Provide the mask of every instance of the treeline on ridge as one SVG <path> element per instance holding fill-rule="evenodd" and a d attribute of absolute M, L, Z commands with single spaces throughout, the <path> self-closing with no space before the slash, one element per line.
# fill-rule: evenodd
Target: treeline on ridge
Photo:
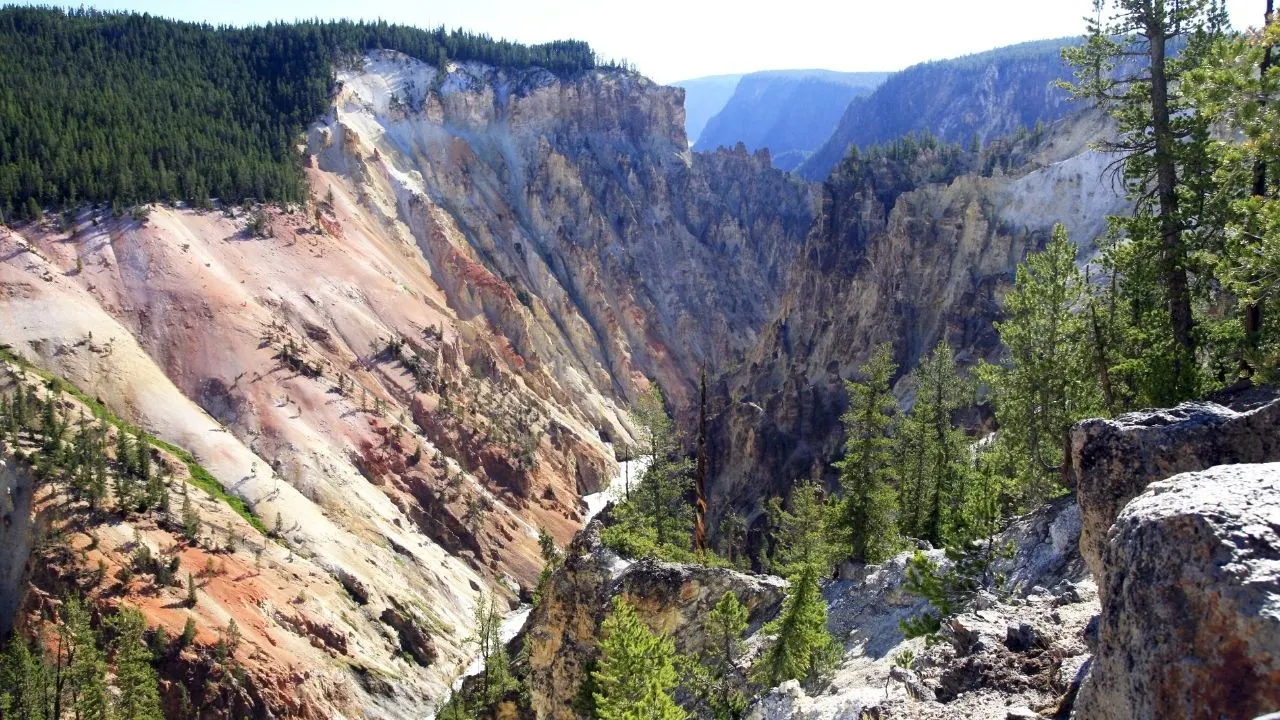
<path fill-rule="evenodd" d="M 441 67 L 449 61 L 477 61 L 501 67 L 541 67 L 564 77 L 605 66 L 585 42 L 561 41 L 529 46 L 462 31 L 428 30 L 383 22 L 311 21 L 239 28 L 182 22 L 133 13 L 9 6 L 0 9 L 0 222 L 35 218 L 44 208 L 73 206 L 86 201 L 111 202 L 118 207 L 144 202 L 181 200 L 200 203 L 212 197 L 228 200 L 300 201 L 306 194 L 296 145 L 303 128 L 322 113 L 333 86 L 332 65 L 345 56 L 376 48 L 393 49 Z"/>

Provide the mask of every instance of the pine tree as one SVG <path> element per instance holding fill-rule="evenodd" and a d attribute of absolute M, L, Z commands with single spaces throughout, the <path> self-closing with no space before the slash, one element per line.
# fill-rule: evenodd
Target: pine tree
<path fill-rule="evenodd" d="M 59 641 L 66 657 L 66 682 L 64 687 L 70 708 L 79 720 L 107 720 L 110 711 L 106 681 L 107 665 L 97 645 L 98 638 L 91 625 L 89 612 L 79 599 L 73 597 L 67 600 L 63 607 L 62 624 L 58 626 Z"/>
<path fill-rule="evenodd" d="M 147 622 L 136 608 L 123 606 L 110 623 L 116 635 L 112 645 L 116 668 L 115 684 L 119 691 L 115 698 L 114 717 L 118 720 L 163 720 L 159 697 L 157 673 L 151 664 L 151 653 L 143 640 Z"/>
<path fill-rule="evenodd" d="M 844 496 L 841 502 L 841 530 L 851 558 L 858 563 L 878 563 L 890 555 L 896 544 L 896 501 L 893 488 L 897 481 L 893 459 L 893 427 L 898 405 L 889 385 L 895 367 L 889 346 L 883 345 L 876 349 L 871 360 L 862 369 L 863 380 L 845 382 L 850 404 L 842 418 L 845 435 L 845 455 L 835 466 L 840 470 L 841 487 Z"/>
<path fill-rule="evenodd" d="M 136 454 L 134 465 L 138 478 L 144 483 L 148 482 L 152 478 L 151 457 L 151 445 L 141 428 L 135 430 L 135 435 L 133 444 Z"/>
<path fill-rule="evenodd" d="M 917 398 L 909 416 L 915 424 L 906 429 L 914 432 L 921 467 L 908 469 L 908 477 L 915 471 L 922 473 L 921 493 L 912 499 L 917 507 L 904 509 L 907 513 L 923 519 L 916 528 L 923 538 L 938 547 L 965 533 L 965 502 L 969 464 L 969 455 L 964 432 L 953 425 L 953 416 L 956 411 L 972 402 L 972 387 L 958 375 L 950 347 L 944 338 L 910 375 Z"/>
<path fill-rule="evenodd" d="M 809 566 L 818 567 L 821 574 L 832 566 L 832 549 L 829 543 L 832 521 L 836 514 L 834 505 L 824 503 L 821 488 L 815 482 L 802 482 L 791 489 L 789 507 L 785 507 L 780 498 L 775 498 L 769 503 L 768 514 L 774 529 L 773 535 L 774 545 L 769 569 L 779 574 L 790 576 Z"/>
<path fill-rule="evenodd" d="M 1198 111 L 1213 126 L 1227 130 L 1209 144 L 1213 165 L 1211 181 L 1226 204 L 1223 241 L 1214 254 L 1214 270 L 1225 291 L 1221 304 L 1235 310 L 1230 318 L 1240 331 L 1226 336 L 1239 341 L 1239 348 L 1229 348 L 1237 357 L 1238 371 L 1261 382 L 1275 382 L 1280 368 L 1280 295 L 1275 289 L 1280 286 L 1280 140 L 1273 131 L 1280 121 L 1280 63 L 1276 63 L 1276 46 L 1280 41 L 1280 13 L 1274 12 L 1274 2 L 1268 0 L 1263 33 L 1225 37 L 1217 41 L 1204 65 L 1188 75 L 1182 85 Z"/>
<path fill-rule="evenodd" d="M 496 597 L 482 597 L 475 610 L 476 631 L 471 640 L 478 650 L 482 663 L 478 699 L 485 705 L 495 702 L 516 686 L 515 678 L 510 674 L 510 660 L 500 635 L 502 617 L 499 612 Z"/>
<path fill-rule="evenodd" d="M 48 697 L 50 690 L 50 670 L 40 651 L 33 653 L 25 638 L 16 632 L 10 639 L 4 656 L 0 658 L 0 708 L 4 717 L 16 720 L 44 720 L 50 716 L 52 711 Z"/>
<path fill-rule="evenodd" d="M 613 601 L 611 612 L 601 627 L 600 657 L 597 667 L 591 676 L 595 684 L 594 700 L 596 717 L 600 720 L 683 720 L 689 716 L 674 700 L 672 693 L 677 684 L 674 646 L 669 638 L 654 634 L 637 616 L 633 607 L 618 595 Z"/>
<path fill-rule="evenodd" d="M 984 365 L 978 374 L 988 386 L 999 429 L 999 442 L 1016 456 L 1015 477 L 1024 507 L 1035 507 L 1054 491 L 1066 455 L 1069 429 L 1076 421 L 1103 411 L 1103 402 L 1093 360 L 1083 279 L 1075 263 L 1077 250 L 1060 224 L 1054 229 L 1052 242 L 1041 252 L 1031 254 L 1017 270 L 1014 290 L 1004 299 L 1004 320 L 995 324 L 1006 350 L 1004 365 Z"/>
<path fill-rule="evenodd" d="M 637 487 L 636 499 L 640 510 L 654 531 L 656 541 L 659 546 L 678 542 L 689 535 L 692 523 L 691 510 L 685 498 L 691 487 L 691 463 L 683 455 L 683 442 L 665 408 L 663 396 L 656 383 L 638 400 L 635 415 L 649 463 Z"/>
<path fill-rule="evenodd" d="M 194 618 L 189 617 L 185 620 L 183 630 L 177 641 L 179 650 L 184 649 L 191 646 L 195 639 L 197 634 L 197 627 Z M 188 607 L 194 607 L 194 584 L 189 574 L 188 577 Z"/>
<path fill-rule="evenodd" d="M 197 598 L 196 587 L 193 575 L 189 572 L 186 585 L 187 590 L 185 602 L 187 608 L 194 608 L 197 603 Z"/>
<path fill-rule="evenodd" d="M 191 500 L 189 489 L 184 488 L 182 510 L 183 536 L 188 542 L 194 543 L 198 538 L 201 526 L 201 520 L 198 511 L 194 506 Z"/>
<path fill-rule="evenodd" d="M 775 635 L 775 639 L 758 660 L 753 673 L 759 683 L 768 686 L 775 686 L 789 679 L 805 680 L 815 676 L 826 668 L 834 660 L 836 645 L 826 629 L 827 605 L 821 593 L 819 565 L 805 562 L 790 579 L 780 616 L 766 627 L 766 631 Z"/>
<path fill-rule="evenodd" d="M 1164 404 L 1190 397 L 1199 391 L 1192 282 L 1195 229 L 1210 229 L 1215 223 L 1194 215 L 1207 207 L 1201 202 L 1210 188 L 1204 183 L 1209 124 L 1193 109 L 1179 86 L 1185 74 L 1201 62 L 1211 37 L 1228 25 L 1220 0 L 1183 0 L 1174 4 L 1155 0 L 1094 0 L 1098 18 L 1090 21 L 1086 44 L 1064 49 L 1064 57 L 1077 68 L 1077 83 L 1066 85 L 1076 96 L 1099 102 L 1119 122 L 1119 138 L 1105 144 L 1105 149 L 1124 156 L 1124 176 L 1138 206 L 1133 216 L 1113 218 L 1113 226 L 1137 252 L 1118 255 L 1115 259 L 1129 261 L 1117 267 L 1129 292 L 1146 299 L 1142 306 L 1149 320 L 1160 320 L 1166 330 L 1151 347 L 1129 349 L 1129 356 L 1149 366 L 1142 375 L 1143 395 Z M 1121 63 L 1137 51 L 1145 55 L 1141 64 Z M 1185 47 L 1175 57 L 1174 44 L 1185 41 Z"/>
<path fill-rule="evenodd" d="M 717 720 L 735 720 L 741 717 L 746 707 L 746 698 L 734 682 L 738 662 L 744 651 L 743 637 L 748 625 L 748 612 L 733 592 L 726 591 L 708 616 L 707 627 L 709 650 L 704 654 L 702 666 L 706 672 L 694 672 L 707 678 L 702 684 L 703 690 L 700 694 Z"/>

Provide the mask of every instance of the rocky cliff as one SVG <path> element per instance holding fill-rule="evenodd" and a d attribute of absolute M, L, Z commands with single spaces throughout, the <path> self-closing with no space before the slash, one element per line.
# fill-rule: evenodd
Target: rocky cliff
<path fill-rule="evenodd" d="M 1055 81 L 1072 77 L 1072 70 L 1061 57 L 1061 48 L 1074 40 L 1063 38 L 1021 44 L 957 58 L 923 63 L 893 74 L 871 94 L 851 101 L 828 139 L 796 169 L 801 176 L 820 181 L 836 168 L 850 145 L 865 149 L 869 145 L 887 142 L 906 134 L 927 132 L 948 141 L 966 144 L 976 141 L 984 143 L 1060 119 L 1076 109 L 1068 94 L 1054 85 Z"/>
<path fill-rule="evenodd" d="M 1093 420 L 1076 426 L 1076 453 L 1114 471 L 1095 480 L 1096 491 L 1062 498 L 1011 522 L 985 546 L 997 550 L 985 582 L 960 596 L 933 641 L 904 638 L 900 622 L 926 610 L 926 601 L 906 590 L 910 551 L 878 565 L 841 564 L 838 577 L 824 583 L 829 629 L 841 649 L 838 663 L 819 678 L 754 690 L 746 716 L 755 720 L 829 720 L 871 717 L 935 719 L 1030 720 L 1037 718 L 1253 718 L 1280 707 L 1277 684 L 1280 530 L 1276 464 L 1233 464 L 1254 454 L 1274 460 L 1277 451 L 1258 448 L 1280 428 L 1280 422 L 1263 412 L 1275 402 L 1274 390 L 1258 389 L 1217 400 L 1238 407 L 1230 422 L 1216 424 L 1227 408 L 1195 405 L 1132 414 L 1114 422 L 1125 429 L 1125 450 Z M 654 630 L 671 633 L 682 650 L 695 650 L 700 606 L 726 586 L 751 599 L 782 581 L 703 568 L 628 561 L 600 547 L 596 522 L 571 545 L 564 565 L 553 574 L 544 604 L 531 616 L 525 636 L 536 717 L 564 717 L 594 655 L 598 623 L 612 596 L 625 596 Z M 1082 532 L 1103 512 L 1114 512 L 1096 563 L 1086 563 L 1082 550 L 1095 542 Z M 778 606 L 771 601 L 754 606 L 744 666 L 765 639 L 757 628 Z M 1213 467 L 1169 476 L 1167 470 L 1193 457 Z M 1112 497 L 1135 487 L 1120 511 L 1111 511 Z M 949 561 L 941 550 L 924 552 L 945 571 Z M 1096 583 L 1090 564 L 1105 571 Z"/>
<path fill-rule="evenodd" d="M 680 90 L 656 86 L 641 77 L 613 71 L 565 82 L 538 71 L 508 72 L 477 66 L 456 66 L 448 75 L 402 55 L 381 54 L 338 76 L 342 87 L 331 116 L 311 134 L 319 166 L 359 179 L 385 220 L 410 232 L 450 304 L 470 316 L 483 317 L 524 362 L 580 392 L 597 392 L 626 401 L 650 378 L 658 380 L 678 404 L 684 403 L 700 368 L 725 366 L 745 350 L 775 309 L 782 281 L 815 214 L 811 188 L 769 168 L 768 155 L 737 152 L 690 154 L 684 134 Z"/>
<path fill-rule="evenodd" d="M 969 169 L 970 160 L 935 147 L 904 160 L 849 158 L 823 185 L 822 211 L 791 271 L 780 307 L 742 364 L 726 373 L 720 385 L 711 435 L 714 517 L 732 505 L 749 517 L 759 515 L 758 497 L 780 493 L 797 478 L 809 477 L 816 462 L 827 472 L 841 442 L 839 420 L 845 401 L 842 379 L 851 377 L 879 344 L 889 343 L 901 373 L 909 369 L 942 338 L 948 340 L 963 365 L 994 356 L 999 346 L 993 323 L 998 317 L 1001 296 L 1011 285 L 1016 264 L 1048 238 L 1053 223 L 1063 221 L 1073 238 L 1086 247 L 1103 231 L 1105 214 L 1122 211 L 1126 203 L 1101 176 L 1108 159 L 1088 148 L 1089 141 L 1108 130 L 1105 120 L 1087 113 L 1061 123 L 1023 155 L 1020 171 L 1009 174 Z"/>
<path fill-rule="evenodd" d="M 813 189 L 771 168 L 766 154 L 688 152 L 679 93 L 623 71 L 602 71 L 564 80 L 538 70 L 508 71 L 469 63 L 441 71 L 396 53 L 374 53 L 340 70 L 333 106 L 309 131 L 306 173 L 313 197 L 304 206 L 200 209 L 157 205 L 121 218 L 100 207 L 0 231 L 0 341 L 20 356 L 69 379 L 124 418 L 186 449 L 269 526 L 280 525 L 323 582 L 368 600 L 353 611 L 319 593 L 326 612 L 348 612 L 359 632 L 391 638 L 367 646 L 369 666 L 404 678 L 355 695 L 337 714 L 420 715 L 470 660 L 466 640 L 475 604 L 483 593 L 514 598 L 538 577 L 538 528 L 566 543 L 583 522 L 582 494 L 600 490 L 616 470 L 610 442 L 628 439 L 627 402 L 656 378 L 677 403 L 687 400 L 700 367 L 727 365 L 750 345 L 779 302 L 780 287 L 815 213 Z M 368 679 L 343 660 L 317 655 L 303 664 L 358 686 Z M 400 638 L 429 637 L 435 649 L 432 663 L 405 662 Z M 431 608 L 432 622 L 406 631 L 417 606 Z"/>
<path fill-rule="evenodd" d="M 517 641 L 527 654 L 527 683 L 530 707 L 538 718 L 574 719 L 573 703 L 589 673 L 591 663 L 597 658 L 600 626 L 614 597 L 621 597 L 636 608 L 638 615 L 652 630 L 672 636 L 679 653 L 694 653 L 704 650 L 708 641 L 707 616 L 725 592 L 733 592 L 746 608 L 753 633 L 779 610 L 786 582 L 779 578 L 747 575 L 728 570 L 621 558 L 600 543 L 601 520 L 595 520 L 583 530 L 568 549 L 565 563 L 556 570 L 539 604 L 530 616 L 525 633 Z"/>

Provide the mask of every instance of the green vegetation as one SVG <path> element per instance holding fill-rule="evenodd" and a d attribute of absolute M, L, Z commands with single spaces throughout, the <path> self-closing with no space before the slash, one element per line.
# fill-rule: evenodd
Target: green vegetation
<path fill-rule="evenodd" d="M 553 537 L 544 528 L 540 528 L 538 540 L 541 554 L 544 564 L 532 597 L 532 603 L 535 608 L 540 604 L 550 582 L 552 574 L 563 563 L 563 554 L 556 545 Z"/>
<path fill-rule="evenodd" d="M 600 720 L 684 720 L 688 715 L 675 701 L 672 694 L 678 682 L 675 666 L 676 653 L 671 639 L 653 633 L 639 618 L 632 607 L 620 597 L 615 597 L 610 614 L 602 625 L 601 655 L 596 668 L 591 675 L 595 688 L 593 694 L 594 716 Z"/>
<path fill-rule="evenodd" d="M 839 509 L 841 528 L 854 562 L 878 562 L 888 557 L 894 549 L 897 502 L 893 489 L 897 481 L 891 432 L 896 420 L 899 404 L 890 389 L 890 379 L 895 369 L 890 347 L 881 345 L 863 371 L 866 377 L 862 382 L 846 381 L 850 404 L 843 417 L 845 436 L 845 456 L 836 465 L 839 470 L 843 498 Z"/>
<path fill-rule="evenodd" d="M 1248 39 L 1224 34 L 1226 19 L 1218 2 L 1198 0 L 1170 6 L 1126 0 L 1099 2 L 1099 20 L 1090 23 L 1088 43 L 1065 54 L 1077 68 L 1076 83 L 1068 86 L 1077 96 L 1100 103 L 1118 121 L 1120 136 L 1106 147 L 1123 158 L 1123 177 L 1137 208 L 1133 216 L 1111 218 L 1111 230 L 1101 264 L 1103 272 L 1093 316 L 1099 338 L 1099 371 L 1104 392 L 1114 407 L 1168 405 L 1201 395 L 1245 377 L 1270 377 L 1280 360 L 1275 345 L 1280 329 L 1274 314 L 1274 283 L 1266 283 L 1266 268 L 1275 266 L 1275 236 L 1266 220 L 1276 197 L 1275 146 L 1268 138 L 1274 117 L 1275 71 L 1270 60 L 1275 30 Z M 1127 56 L 1136 47 L 1142 55 L 1143 67 L 1134 69 Z"/>
<path fill-rule="evenodd" d="M 748 625 L 748 611 L 731 591 L 726 591 L 709 615 L 707 623 L 708 649 L 701 658 L 687 655 L 678 657 L 677 662 L 682 686 L 689 690 L 695 700 L 705 705 L 715 720 L 738 720 L 746 710 L 747 699 L 741 688 L 745 685 L 740 679 L 737 664 L 744 651 L 743 637 Z"/>
<path fill-rule="evenodd" d="M 462 31 L 425 30 L 382 22 L 312 21 L 243 28 L 215 27 L 128 13 L 9 6 L 0 10 L 0 217 L 35 219 L 44 207 L 74 207 L 85 201 L 104 201 L 120 207 L 142 202 L 180 200 L 205 205 L 210 196 L 237 203 L 244 197 L 265 201 L 302 201 L 306 194 L 297 142 L 305 126 L 321 114 L 333 88 L 332 66 L 357 53 L 376 48 L 397 50 L 440 67 L 450 60 L 477 61 L 504 67 L 541 67 L 568 77 L 603 65 L 584 42 L 566 41 L 527 46 Z"/>
<path fill-rule="evenodd" d="M 602 542 L 627 557 L 651 557 L 680 562 L 716 561 L 713 553 L 696 553 L 692 550 L 694 522 L 689 496 L 693 489 L 692 464 L 685 453 L 683 438 L 666 411 L 661 390 L 654 384 L 637 403 L 633 418 L 640 435 L 636 451 L 649 461 L 644 473 L 612 511 L 613 523 L 602 531 Z"/>
<path fill-rule="evenodd" d="M 59 720 L 65 717 L 81 718 L 85 720 L 160 720 L 163 716 L 160 706 L 157 674 L 152 665 L 152 653 L 145 643 L 146 622 L 135 608 L 123 606 L 105 624 L 113 637 L 108 644 L 102 626 L 95 629 L 91 623 L 91 611 L 77 597 L 69 597 L 60 607 L 54 632 L 47 642 L 29 642 L 20 635 L 14 635 L 0 660 L 0 716 L 17 720 Z"/>
<path fill-rule="evenodd" d="M 1012 486 L 1017 489 L 1021 506 L 1033 507 L 1058 491 L 1058 481 L 1065 458 L 1068 430 L 1079 419 L 1108 411 L 1096 374 L 1096 348 L 1089 323 L 1097 309 L 1091 306 L 1082 274 L 1076 266 L 1077 248 L 1069 239 L 1061 224 L 1054 229 L 1051 243 L 1041 252 L 1031 254 L 1017 270 L 1014 290 L 1004 299 L 1005 320 L 996 324 L 1005 349 L 1006 363 L 980 366 L 978 376 L 989 386 L 988 401 L 995 407 L 1001 445 L 1017 459 L 1010 464 Z"/>
<path fill-rule="evenodd" d="M 258 516 L 238 497 L 229 494 L 218 480 L 194 459 L 189 451 L 147 434 L 139 428 L 116 416 L 98 399 L 90 396 L 71 383 L 37 367 L 11 352 L 7 346 L 0 345 L 0 361 L 10 363 L 38 375 L 45 380 L 51 393 L 65 393 L 74 397 L 87 407 L 100 424 L 105 424 L 116 428 L 118 437 L 123 434 L 133 434 L 136 443 L 144 439 L 146 444 L 159 448 L 182 461 L 186 465 L 189 475 L 188 482 L 229 506 L 263 535 L 268 535 L 266 527 Z M 99 434 L 98 442 L 105 434 L 105 427 L 99 426 L 95 431 Z M 87 497 L 93 504 L 95 492 L 90 491 Z M 101 476 L 95 475 L 95 479 L 85 484 L 96 483 Z M 104 451 L 98 448 L 99 454 L 105 455 Z M 81 462 L 80 468 L 88 464 Z M 90 450 L 95 446 L 87 445 Z"/>
<path fill-rule="evenodd" d="M 764 628 L 764 632 L 775 635 L 774 640 L 763 652 L 753 669 L 753 680 L 765 686 L 773 686 L 789 679 L 805 680 L 814 677 L 830 665 L 835 656 L 836 644 L 826 630 L 827 604 L 821 593 L 820 582 L 830 567 L 835 549 L 828 539 L 838 521 L 837 509 L 831 501 L 824 504 L 819 487 L 812 483 L 803 483 L 792 489 L 788 511 L 777 498 L 770 505 L 770 517 L 775 529 L 775 550 L 771 565 L 787 576 L 789 583 L 782 609 L 778 617 Z"/>

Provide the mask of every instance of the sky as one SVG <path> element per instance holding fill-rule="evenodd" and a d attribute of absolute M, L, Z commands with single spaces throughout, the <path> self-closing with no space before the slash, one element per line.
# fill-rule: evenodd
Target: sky
<path fill-rule="evenodd" d="M 820 68 L 847 71 L 893 71 L 922 61 L 952 57 L 1025 41 L 1082 34 L 1084 15 L 1092 12 L 1092 0 L 743 0 L 645 0 L 623 3 L 600 0 L 232 0 L 176 2 L 172 0 L 102 0 L 84 3 L 103 9 L 126 9 L 189 20 L 238 25 L 316 17 L 378 19 L 425 27 L 459 27 L 529 44 L 562 38 L 588 41 L 604 57 L 631 62 L 644 74 L 663 83 L 704 76 L 772 69 Z M 1225 0 L 1236 28 L 1260 25 L 1266 0 Z"/>

